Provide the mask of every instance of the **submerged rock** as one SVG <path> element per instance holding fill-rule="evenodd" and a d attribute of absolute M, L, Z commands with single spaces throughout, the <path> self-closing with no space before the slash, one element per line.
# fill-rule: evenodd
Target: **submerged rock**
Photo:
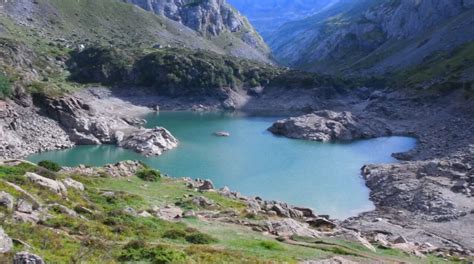
<path fill-rule="evenodd" d="M 223 131 L 220 131 L 213 133 L 215 136 L 220 137 L 230 137 L 230 133 L 228 132 Z"/>

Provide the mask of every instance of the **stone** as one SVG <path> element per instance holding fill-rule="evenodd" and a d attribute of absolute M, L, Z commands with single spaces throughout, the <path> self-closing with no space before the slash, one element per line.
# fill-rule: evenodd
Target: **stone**
<path fill-rule="evenodd" d="M 3 254 L 9 252 L 13 249 L 13 242 L 11 238 L 6 234 L 1 226 L 0 227 L 0 254 Z"/>
<path fill-rule="evenodd" d="M 146 211 L 141 211 L 143 212 L 139 212 L 138 215 L 138 216 L 146 218 L 153 217 L 153 215 Z"/>
<path fill-rule="evenodd" d="M 123 209 L 123 212 L 126 214 L 133 216 L 137 216 L 137 214 L 136 210 L 130 207 L 127 207 Z"/>
<path fill-rule="evenodd" d="M 180 218 L 182 218 L 183 214 L 183 210 L 180 208 L 175 206 L 169 205 L 171 206 L 166 206 L 163 208 L 158 209 L 156 215 L 161 219 L 171 221 L 169 220 L 174 220 Z"/>
<path fill-rule="evenodd" d="M 195 211 L 191 210 L 186 212 L 183 214 L 184 219 L 185 218 L 192 218 L 197 216 Z"/>
<path fill-rule="evenodd" d="M 294 235 L 298 236 L 311 237 L 320 237 L 320 233 L 316 231 L 311 229 L 305 224 L 299 222 L 293 219 L 286 219 L 275 221 L 269 221 L 265 223 L 265 225 L 269 233 L 279 236 L 290 237 Z"/>
<path fill-rule="evenodd" d="M 170 150 L 176 148 L 178 145 L 178 141 L 169 131 L 161 127 L 157 127 L 153 129 L 143 129 L 136 132 L 124 138 L 119 144 L 119 146 L 125 148 L 133 150 L 138 153 L 142 154 L 146 156 L 157 156 L 162 155 L 164 151 Z"/>
<path fill-rule="evenodd" d="M 401 244 L 408 243 L 407 239 L 405 238 L 406 237 L 400 236 L 395 239 L 393 241 L 394 244 Z"/>
<path fill-rule="evenodd" d="M 112 198 L 115 197 L 115 193 L 111 191 L 106 191 L 102 193 L 101 194 L 101 195 L 108 198 Z"/>
<path fill-rule="evenodd" d="M 214 202 L 205 197 L 201 196 L 199 196 L 192 199 L 192 203 L 198 206 L 205 208 L 211 207 L 215 205 Z"/>
<path fill-rule="evenodd" d="M 289 218 L 290 217 L 290 213 L 289 213 L 288 209 L 284 208 L 279 204 L 275 204 L 274 206 L 273 204 L 272 210 L 276 212 L 278 216 L 287 217 Z"/>
<path fill-rule="evenodd" d="M 66 179 L 62 181 L 66 187 L 75 189 L 80 191 L 84 191 L 84 185 L 82 183 L 72 179 L 73 178 L 66 178 Z"/>
<path fill-rule="evenodd" d="M 13 264 L 45 264 L 45 263 L 42 258 L 34 254 L 27 252 L 26 252 L 22 251 L 24 252 L 19 252 L 14 255 Z"/>
<path fill-rule="evenodd" d="M 214 132 L 213 134 L 218 137 L 230 137 L 230 133 L 225 131 L 217 131 L 219 132 Z"/>
<path fill-rule="evenodd" d="M 42 218 L 39 213 L 40 212 L 34 211 L 31 213 L 22 213 L 24 212 L 15 211 L 12 218 L 16 221 L 22 223 L 38 223 Z"/>
<path fill-rule="evenodd" d="M 32 204 L 25 200 L 21 199 L 20 199 L 17 204 L 16 206 L 16 210 L 23 213 L 28 213 L 28 214 L 33 212 L 33 208 Z"/>
<path fill-rule="evenodd" d="M 380 246 L 387 248 L 391 245 L 390 244 L 387 239 L 387 236 L 383 234 L 379 233 L 378 233 L 374 236 L 373 241 L 376 243 Z"/>
<path fill-rule="evenodd" d="M 294 207 L 294 209 L 299 211 L 302 212 L 303 216 L 306 217 L 316 217 L 316 215 L 315 215 L 313 210 L 311 208 L 301 207 Z"/>
<path fill-rule="evenodd" d="M 320 229 L 330 230 L 335 228 L 338 226 L 333 222 L 325 218 L 319 217 L 317 218 L 310 219 L 306 221 L 310 226 L 315 228 Z"/>
<path fill-rule="evenodd" d="M 15 200 L 15 199 L 13 196 L 6 192 L 2 191 L 0 191 L 0 206 L 6 207 L 7 209 L 12 210 L 14 206 Z"/>
<path fill-rule="evenodd" d="M 200 191 L 204 191 L 213 190 L 214 188 L 214 186 L 211 180 L 204 180 L 203 184 L 198 187 L 199 192 Z"/>
<path fill-rule="evenodd" d="M 63 183 L 47 178 L 31 172 L 27 172 L 25 175 L 29 180 L 36 184 L 49 189 L 54 192 L 58 194 L 66 194 L 67 190 Z"/>

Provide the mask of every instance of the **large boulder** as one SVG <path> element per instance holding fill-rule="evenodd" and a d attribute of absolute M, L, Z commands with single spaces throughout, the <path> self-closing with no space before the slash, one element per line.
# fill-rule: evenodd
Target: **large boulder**
<path fill-rule="evenodd" d="M 13 244 L 12 240 L 4 231 L 2 227 L 0 227 L 0 254 L 6 253 L 12 250 L 13 246 Z"/>
<path fill-rule="evenodd" d="M 20 253 L 16 253 L 14 257 L 13 264 L 45 264 L 45 263 L 42 258 L 34 254 L 27 252 L 18 252 Z"/>
<path fill-rule="evenodd" d="M 170 150 L 178 146 L 178 140 L 166 129 L 161 127 L 157 127 L 153 129 L 142 129 L 135 132 L 125 137 L 122 141 L 118 143 L 119 146 L 124 148 L 133 150 L 138 153 L 148 156 L 157 156 L 162 155 L 164 151 Z"/>
<path fill-rule="evenodd" d="M 13 196 L 6 192 L 2 191 L 0 191 L 0 206 L 6 207 L 6 208 L 10 210 L 13 209 L 15 201 L 15 199 Z"/>
<path fill-rule="evenodd" d="M 282 220 L 274 221 L 270 221 L 266 222 L 266 228 L 270 234 L 279 236 L 290 237 L 294 235 L 298 236 L 309 237 L 320 237 L 320 233 L 314 230 L 309 228 L 307 225 L 292 219 L 287 218 Z"/>
<path fill-rule="evenodd" d="M 67 189 L 64 185 L 64 184 L 58 181 L 47 178 L 31 172 L 28 172 L 24 175 L 28 178 L 27 179 L 36 184 L 49 189 L 54 192 L 58 194 L 65 194 L 67 193 Z"/>
<path fill-rule="evenodd" d="M 33 205 L 29 202 L 25 200 L 21 199 L 20 199 L 17 204 L 16 206 L 16 210 L 23 213 L 27 213 L 29 214 L 33 212 Z"/>
<path fill-rule="evenodd" d="M 297 117 L 293 117 L 275 122 L 268 130 L 274 134 L 296 139 L 302 139 L 325 142 L 342 141 L 348 141 L 365 138 L 370 138 L 378 136 L 390 134 L 390 131 L 386 128 L 376 128 L 372 124 L 368 124 L 362 121 L 349 112 L 336 112 L 327 110 L 324 110 Z"/>
<path fill-rule="evenodd" d="M 66 179 L 62 181 L 67 188 L 72 188 L 80 191 L 84 191 L 84 185 L 80 182 L 74 180 L 70 178 L 66 178 Z"/>

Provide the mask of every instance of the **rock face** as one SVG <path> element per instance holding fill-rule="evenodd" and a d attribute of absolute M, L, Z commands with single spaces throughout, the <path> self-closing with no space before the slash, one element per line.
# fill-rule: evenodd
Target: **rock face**
<path fill-rule="evenodd" d="M 177 147 L 178 143 L 177 139 L 173 137 L 169 131 L 163 128 L 159 127 L 148 129 L 136 127 L 142 123 L 141 121 L 128 118 L 99 113 L 94 107 L 86 103 L 82 100 L 73 96 L 58 98 L 46 98 L 44 97 L 36 98 L 36 102 L 44 107 L 47 115 L 58 121 L 66 130 L 69 134 L 71 139 L 77 144 L 82 145 L 116 144 L 121 147 L 129 149 L 144 155 L 151 156 L 161 155 L 163 152 Z"/>
<path fill-rule="evenodd" d="M 0 101 L 0 157 L 5 158 L 15 158 L 37 152 L 41 151 L 62 149 L 74 145 L 70 140 L 68 135 L 55 121 L 43 116 L 39 114 L 29 107 L 24 107 L 11 103 Z"/>
<path fill-rule="evenodd" d="M 263 41 L 250 24 L 245 17 L 242 16 L 224 0 L 208 0 L 198 1 L 178 0 L 122 0 L 136 5 L 144 9 L 169 18 L 182 24 L 204 35 L 217 36 L 226 33 L 242 33 L 241 40 L 250 46 L 262 50 L 268 50 Z"/>
<path fill-rule="evenodd" d="M 463 153 L 452 158 L 438 159 L 422 161 L 412 161 L 399 164 L 385 165 L 370 165 L 362 167 L 362 174 L 366 181 L 367 186 L 371 189 L 371 198 L 375 203 L 381 207 L 388 207 L 406 210 L 416 214 L 431 221 L 442 222 L 460 218 L 469 214 L 474 210 L 473 196 L 474 194 L 474 171 L 471 169 L 474 163 L 474 149 L 469 153 Z"/>
<path fill-rule="evenodd" d="M 298 21 L 291 22 L 284 25 L 274 34 L 267 39 L 278 61 L 297 67 L 320 71 L 331 72 L 339 69 L 367 71 L 377 73 L 400 69 L 422 63 L 424 58 L 438 51 L 448 51 L 453 49 L 473 40 L 474 36 L 472 3 L 467 1 L 434 0 L 418 1 L 412 0 L 390 1 L 382 1 L 363 0 L 359 1 L 341 1 L 326 10 L 311 17 Z M 337 16 L 337 22 L 333 19 Z M 310 50 L 304 47 L 312 47 Z"/>
<path fill-rule="evenodd" d="M 0 227 L 0 254 L 6 253 L 10 251 L 13 247 L 13 243 L 11 238 L 5 233 L 2 227 Z"/>
<path fill-rule="evenodd" d="M 282 135 L 291 138 L 326 142 L 341 141 L 347 141 L 365 138 L 371 138 L 389 133 L 388 129 L 376 129 L 363 122 L 354 116 L 349 112 L 336 112 L 325 110 L 314 112 L 314 113 L 278 121 L 269 128 L 269 131 L 277 135 Z"/>

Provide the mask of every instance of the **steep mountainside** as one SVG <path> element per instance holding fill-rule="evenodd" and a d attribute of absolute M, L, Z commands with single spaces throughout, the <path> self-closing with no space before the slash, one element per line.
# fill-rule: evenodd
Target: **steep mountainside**
<path fill-rule="evenodd" d="M 260 52 L 267 55 L 269 53 L 269 49 L 263 41 L 259 34 L 255 31 L 246 18 L 241 15 L 224 0 L 174 0 L 170 1 L 164 0 L 122 0 L 125 2 L 134 4 L 144 9 L 173 20 L 194 30 L 205 36 L 212 38 L 221 36 L 224 41 L 227 38 L 237 42 L 242 42 L 256 49 Z"/>
<path fill-rule="evenodd" d="M 150 48 L 154 46 L 167 46 L 209 50 L 217 53 L 237 56 L 260 61 L 269 62 L 268 55 L 268 49 L 258 35 L 252 31 L 249 25 L 239 27 L 240 31 L 234 33 L 228 32 L 212 37 L 204 36 L 199 32 L 164 16 L 154 14 L 117 0 L 84 1 L 62 0 L 44 0 L 32 1 L 22 0 L 5 2 L 0 9 L 0 30 L 1 36 L 23 40 L 28 39 L 31 43 L 41 42 L 73 47 L 99 44 L 130 46 L 142 48 Z M 199 12 L 189 12 L 186 19 L 201 21 L 205 15 Z M 219 21 L 209 20 L 207 25 L 210 29 L 214 26 L 218 28 L 222 27 Z M 227 19 L 231 20 L 229 13 Z M 241 23 L 246 20 L 242 18 Z"/>
<path fill-rule="evenodd" d="M 353 1 L 347 0 L 340 3 L 324 12 L 309 18 L 282 26 L 269 42 L 278 60 L 282 63 L 300 68 L 318 71 L 332 72 L 361 73 L 373 73 L 378 74 L 401 70 L 420 65 L 431 68 L 435 64 L 442 63 L 460 53 L 464 54 L 464 62 L 451 62 L 453 68 L 469 69 L 473 64 L 472 60 L 474 55 L 470 52 L 474 35 L 474 2 L 464 0 L 428 0 L 424 1 L 406 0 L 375 0 Z"/>
<path fill-rule="evenodd" d="M 258 1 L 250 0 L 229 0 L 230 3 L 246 16 L 248 17 L 250 21 L 264 38 L 267 39 L 271 37 L 273 32 L 280 26 L 285 23 L 291 21 L 301 19 L 322 11 L 341 0 L 262 0 Z"/>

